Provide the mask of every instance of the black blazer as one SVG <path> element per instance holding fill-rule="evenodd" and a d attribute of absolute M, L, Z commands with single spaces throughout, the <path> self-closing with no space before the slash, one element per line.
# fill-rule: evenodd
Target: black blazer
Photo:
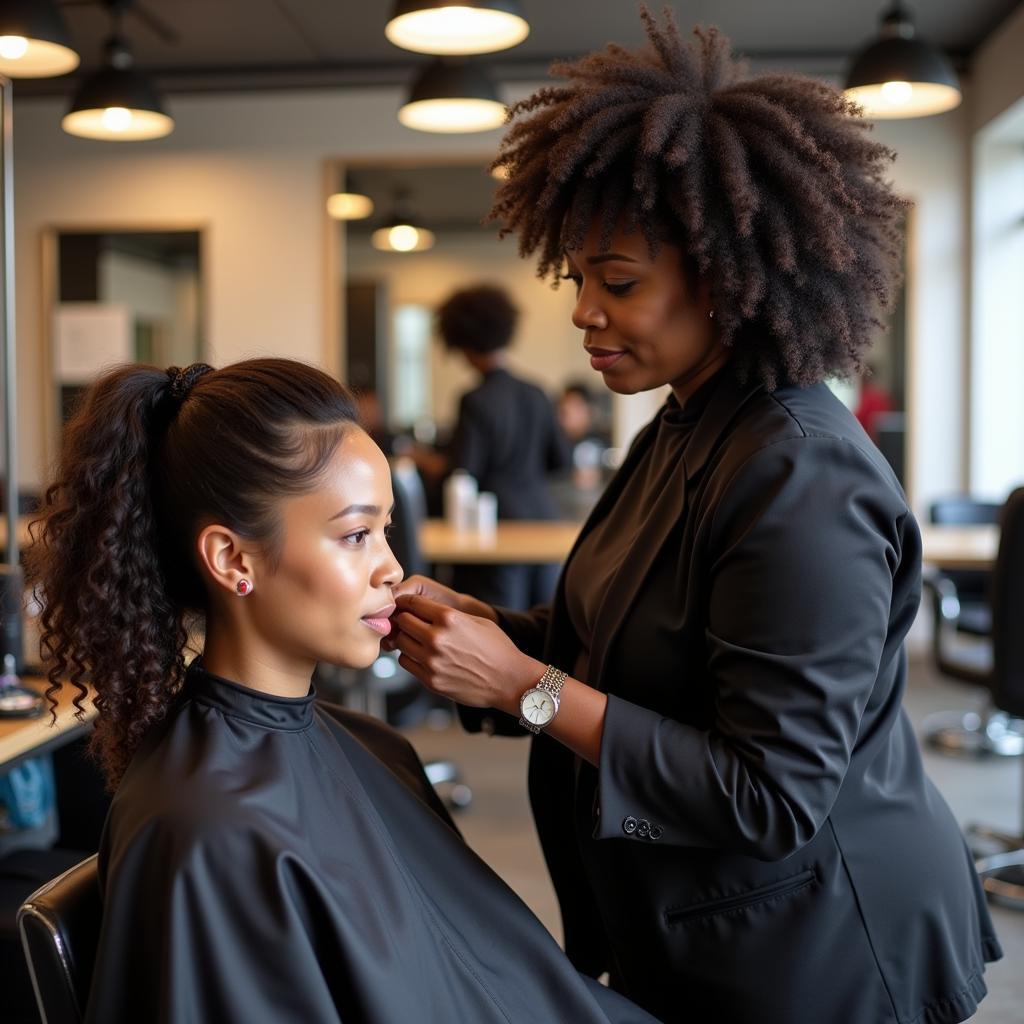
<path fill-rule="evenodd" d="M 506 519 L 549 519 L 557 517 L 557 509 L 548 492 L 546 474 L 571 467 L 571 450 L 557 422 L 552 402 L 540 388 L 501 369 L 488 372 L 479 386 L 462 395 L 452 448 L 452 465 L 467 471 L 477 479 L 480 491 L 491 491 L 497 495 L 499 517 Z"/>
<path fill-rule="evenodd" d="M 891 469 L 848 411 L 824 385 L 767 391 L 738 385 L 727 371 L 720 375 L 672 480 L 603 600 L 595 628 L 588 683 L 609 694 L 599 768 L 577 763 L 569 751 L 544 735 L 534 741 L 530 765 L 530 800 L 562 910 L 568 954 L 582 970 L 611 972 L 612 983 L 664 1021 L 755 1022 L 759 1024 L 950 1024 L 968 1017 L 985 991 L 982 964 L 1001 955 L 966 845 L 947 806 L 924 774 L 916 741 L 901 705 L 907 671 L 903 641 L 919 606 L 921 552 L 919 530 Z M 557 666 L 571 669 L 580 647 L 566 611 L 563 574 L 553 607 L 503 615 L 503 626 L 522 649 Z M 656 423 L 642 431 L 583 532 L 632 493 L 634 469 L 654 438 Z"/>

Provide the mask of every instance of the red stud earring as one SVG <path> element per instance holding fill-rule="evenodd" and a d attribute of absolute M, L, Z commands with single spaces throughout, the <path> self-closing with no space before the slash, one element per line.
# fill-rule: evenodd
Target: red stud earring
<path fill-rule="evenodd" d="M 252 591 L 253 587 L 252 583 L 245 578 L 239 580 L 236 586 L 236 590 L 239 596 L 246 596 Z"/>

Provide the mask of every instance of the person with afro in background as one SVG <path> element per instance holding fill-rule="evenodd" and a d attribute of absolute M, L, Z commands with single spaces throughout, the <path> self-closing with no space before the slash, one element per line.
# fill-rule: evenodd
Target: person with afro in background
<path fill-rule="evenodd" d="M 476 479 L 480 491 L 495 493 L 499 520 L 557 520 L 558 508 L 548 488 L 548 476 L 572 466 L 571 447 L 559 427 L 552 402 L 539 387 L 509 372 L 507 357 L 520 313 L 503 287 L 484 283 L 457 290 L 440 305 L 435 316 L 440 337 L 447 349 L 458 352 L 481 377 L 479 384 L 461 396 L 457 419 L 445 469 L 462 469 Z M 552 597 L 559 566 L 546 564 L 462 565 L 455 567 L 452 585 L 488 603 L 523 610 Z"/>

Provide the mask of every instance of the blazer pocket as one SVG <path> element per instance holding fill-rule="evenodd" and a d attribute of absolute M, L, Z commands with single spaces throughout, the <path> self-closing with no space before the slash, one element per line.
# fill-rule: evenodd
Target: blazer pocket
<path fill-rule="evenodd" d="M 665 909 L 664 914 L 666 925 L 672 927 L 696 918 L 705 918 L 728 912 L 747 909 L 761 903 L 791 895 L 813 884 L 817 879 L 814 869 L 807 869 L 796 874 L 738 894 L 724 898 L 706 901 L 681 907 L 670 907 Z"/>

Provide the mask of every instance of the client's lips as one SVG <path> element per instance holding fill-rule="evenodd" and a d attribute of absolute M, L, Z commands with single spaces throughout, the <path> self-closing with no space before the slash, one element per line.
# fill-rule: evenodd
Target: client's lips
<path fill-rule="evenodd" d="M 604 371 L 610 368 L 614 365 L 626 354 L 626 350 L 608 350 L 591 347 L 587 347 L 586 350 L 590 356 L 590 360 L 592 368 L 598 371 Z"/>
<path fill-rule="evenodd" d="M 370 628 L 382 636 L 386 636 L 391 632 L 392 626 L 390 617 L 396 609 L 396 605 L 392 603 L 369 615 L 363 616 L 361 620 Z"/>

